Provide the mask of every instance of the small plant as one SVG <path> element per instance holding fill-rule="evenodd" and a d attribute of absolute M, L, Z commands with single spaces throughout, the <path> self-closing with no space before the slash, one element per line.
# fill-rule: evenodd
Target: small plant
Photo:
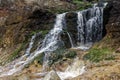
<path fill-rule="evenodd" d="M 114 56 L 112 54 L 112 50 L 111 50 L 107 48 L 97 49 L 98 48 L 94 48 L 92 49 L 88 52 L 89 53 L 85 55 L 84 58 L 85 60 L 89 60 L 93 62 L 98 62 L 104 60 L 114 60 Z"/>

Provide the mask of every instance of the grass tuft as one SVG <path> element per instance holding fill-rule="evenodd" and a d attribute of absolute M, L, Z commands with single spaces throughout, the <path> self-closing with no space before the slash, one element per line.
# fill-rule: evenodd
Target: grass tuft
<path fill-rule="evenodd" d="M 84 58 L 85 60 L 89 60 L 93 62 L 98 62 L 104 60 L 114 60 L 115 59 L 113 55 L 112 56 L 113 51 L 107 48 L 97 49 L 98 48 L 94 48 L 92 49 L 88 52 L 89 53 L 85 55 Z"/>

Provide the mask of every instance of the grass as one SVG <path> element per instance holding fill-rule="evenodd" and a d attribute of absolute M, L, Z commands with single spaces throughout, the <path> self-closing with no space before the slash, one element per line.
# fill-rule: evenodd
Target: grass
<path fill-rule="evenodd" d="M 21 50 L 25 47 L 25 43 L 22 43 L 20 47 L 18 48 L 9 56 L 8 61 L 11 61 L 20 55 L 21 54 L 19 54 Z"/>
<path fill-rule="evenodd" d="M 76 6 L 77 4 L 77 10 L 82 10 L 92 7 L 92 3 L 90 2 L 85 2 L 82 0 L 73 0 L 73 2 Z"/>
<path fill-rule="evenodd" d="M 86 60 L 89 60 L 93 62 L 97 62 L 105 60 L 114 60 L 114 56 L 112 54 L 112 50 L 111 50 L 107 48 L 97 49 L 98 48 L 94 48 L 92 49 L 88 52 L 89 53 L 84 56 L 85 61 Z"/>

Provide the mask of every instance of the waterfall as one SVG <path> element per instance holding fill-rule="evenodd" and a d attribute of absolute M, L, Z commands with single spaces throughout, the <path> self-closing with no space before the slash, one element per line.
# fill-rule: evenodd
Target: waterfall
<path fill-rule="evenodd" d="M 65 17 L 66 13 L 62 13 L 64 14 L 58 14 L 56 18 L 56 21 L 54 25 L 54 28 L 48 33 L 43 41 L 42 48 L 40 49 L 47 47 L 49 43 L 53 42 L 54 43 L 56 44 L 51 46 L 43 53 L 45 53 L 44 62 L 43 60 L 44 64 L 43 66 L 46 67 L 49 61 L 49 57 L 52 51 L 54 51 L 59 48 L 59 47 L 64 45 L 64 44 L 61 39 L 60 37 L 63 31 L 63 29 L 65 26 Z"/>
<path fill-rule="evenodd" d="M 20 58 L 15 60 L 7 65 L 3 67 L 0 67 L 0 77 L 2 77 L 12 75 L 17 72 L 21 71 L 25 66 L 30 64 L 34 59 L 42 53 L 46 54 L 45 55 L 44 60 L 44 66 L 46 66 L 49 60 L 49 57 L 51 53 L 60 47 L 64 46 L 64 42 L 61 39 L 61 34 L 63 33 L 63 29 L 66 27 L 65 16 L 68 13 L 62 13 L 64 14 L 59 14 L 56 16 L 56 20 L 54 26 L 54 28 L 50 30 L 50 31 L 45 37 L 43 41 L 42 46 L 41 45 L 37 47 L 37 49 L 35 51 L 31 52 L 31 50 L 35 41 L 36 36 L 40 34 L 41 33 L 38 33 L 32 36 L 31 40 L 27 49 L 26 50 L 25 54 L 21 57 Z M 90 48 L 94 42 L 99 41 L 101 38 L 102 40 L 103 23 L 103 10 L 104 6 L 100 6 L 100 8 L 96 3 L 93 7 L 82 11 L 77 12 L 78 16 L 77 15 L 78 20 L 77 22 L 78 26 L 74 26 L 77 27 L 77 34 L 76 34 L 78 38 L 77 46 L 74 46 L 72 37 L 70 35 L 68 31 L 67 34 L 69 38 L 71 45 L 71 47 L 76 47 L 85 50 Z M 76 69 L 75 69 L 71 67 L 71 68 L 69 68 L 63 73 L 58 73 L 60 77 L 64 78 L 61 76 L 67 74 L 67 78 L 69 74 L 69 76 L 75 77 L 83 73 L 84 71 L 85 66 L 81 67 L 82 69 L 78 68 L 80 67 L 78 65 Z M 74 71 L 77 71 L 77 74 L 75 74 L 76 72 Z M 72 68 L 72 70 L 73 71 L 69 70 Z M 71 74 L 68 73 L 70 73 L 71 71 Z M 38 43 L 40 43 L 39 41 Z M 75 64 L 77 64 L 76 62 Z"/>
<path fill-rule="evenodd" d="M 60 37 L 61 33 L 63 32 L 63 28 L 65 25 L 65 14 L 67 13 L 65 13 L 57 15 L 55 25 L 54 23 L 54 28 L 48 33 L 43 41 L 42 48 L 44 48 L 48 46 L 48 44 L 52 42 L 57 43 L 57 45 L 56 46 L 52 46 L 45 52 L 50 51 L 48 52 L 56 50 L 59 46 L 60 44 L 61 46 L 60 42 L 62 41 Z"/>
<path fill-rule="evenodd" d="M 62 40 L 60 38 L 61 33 L 62 33 L 65 22 L 64 24 L 65 16 L 66 13 L 62 13 L 64 14 L 59 14 L 57 15 L 55 24 L 53 29 L 48 33 L 43 41 L 42 47 L 40 49 L 39 47 L 41 46 L 38 46 L 38 47 L 34 52 L 30 53 L 30 51 L 33 45 L 35 38 L 37 34 L 33 35 L 31 39 L 31 41 L 28 48 L 27 47 L 26 54 L 24 55 L 20 58 L 16 60 L 5 66 L 0 68 L 0 77 L 12 75 L 17 72 L 21 71 L 25 66 L 29 64 L 38 56 L 42 53 L 44 52 L 45 53 L 45 57 L 47 61 L 48 59 L 47 60 L 48 56 L 47 54 L 49 51 L 49 53 L 55 50 L 61 45 L 63 45 Z"/>
<path fill-rule="evenodd" d="M 78 12 L 78 22 L 77 20 L 78 26 L 77 25 L 78 35 L 78 41 L 82 42 L 80 43 L 83 44 L 84 44 L 84 39 L 85 41 L 84 36 L 84 24 L 82 12 Z"/>
<path fill-rule="evenodd" d="M 98 4 L 94 4 L 93 8 L 91 8 L 81 11 L 77 12 L 78 16 L 78 22 L 77 20 L 78 27 L 77 25 L 78 35 L 78 43 L 79 43 L 77 48 L 79 48 L 85 50 L 90 48 L 94 42 L 98 41 L 102 39 L 103 24 L 103 10 L 104 6 L 100 6 L 100 8 Z"/>

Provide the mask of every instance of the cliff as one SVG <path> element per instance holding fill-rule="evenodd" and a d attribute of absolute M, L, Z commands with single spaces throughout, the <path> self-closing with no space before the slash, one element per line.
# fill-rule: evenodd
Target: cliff
<path fill-rule="evenodd" d="M 111 0 L 105 10 L 104 14 L 105 16 L 103 17 L 107 19 L 104 20 L 106 20 L 105 24 L 106 22 L 105 28 L 106 26 L 107 35 L 106 35 L 109 40 L 110 38 L 110 46 L 114 48 L 119 48 L 120 46 L 120 1 L 118 0 L 113 0 L 112 2 Z"/>

